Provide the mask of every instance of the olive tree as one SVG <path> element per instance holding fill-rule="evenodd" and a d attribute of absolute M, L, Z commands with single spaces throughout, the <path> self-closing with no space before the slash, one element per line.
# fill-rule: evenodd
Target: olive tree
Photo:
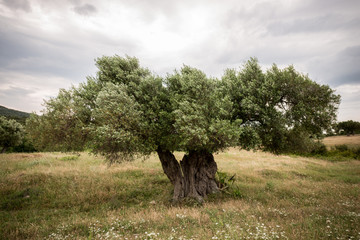
<path fill-rule="evenodd" d="M 190 197 L 202 201 L 207 195 L 218 191 L 215 177 L 217 166 L 213 154 L 231 147 L 239 146 L 245 149 L 259 148 L 276 152 L 283 151 L 286 144 L 294 139 L 293 135 L 300 139 L 321 134 L 335 119 L 339 97 L 327 86 L 322 86 L 312 81 L 308 77 L 298 73 L 291 67 L 281 70 L 274 66 L 264 74 L 256 59 L 251 59 L 239 70 L 227 69 L 221 79 L 208 78 L 201 70 L 186 66 L 163 77 L 154 76 L 148 69 L 142 68 L 136 58 L 115 56 L 98 58 L 96 64 L 99 69 L 95 77 L 88 77 L 87 82 L 67 90 L 61 90 L 57 97 L 46 102 L 42 116 L 32 115 L 27 123 L 27 128 L 33 140 L 38 142 L 43 149 L 57 148 L 63 150 L 77 150 L 85 148 L 91 149 L 94 153 L 104 155 L 110 162 L 130 160 L 138 156 L 146 156 L 152 153 L 157 153 L 164 172 L 174 186 L 173 200 L 177 201 L 185 197 Z M 174 151 L 186 152 L 179 162 L 174 155 Z"/>

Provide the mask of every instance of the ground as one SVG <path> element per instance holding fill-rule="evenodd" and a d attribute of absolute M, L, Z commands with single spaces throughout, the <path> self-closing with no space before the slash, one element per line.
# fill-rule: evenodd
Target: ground
<path fill-rule="evenodd" d="M 160 163 L 156 155 L 145 160 L 141 159 L 131 162 L 109 166 L 101 158 L 82 153 L 78 155 L 59 153 L 0 154 L 0 225 L 0 235 L 5 239 L 360 239 L 360 161 L 354 160 L 336 162 L 295 156 L 273 155 L 268 153 L 231 150 L 215 155 L 221 178 L 226 180 L 235 174 L 235 182 L 230 182 L 222 194 L 212 196 L 201 206 L 191 202 L 173 206 L 169 203 L 172 196 L 172 185 L 162 171 Z M 175 153 L 179 160 L 183 153 Z"/>

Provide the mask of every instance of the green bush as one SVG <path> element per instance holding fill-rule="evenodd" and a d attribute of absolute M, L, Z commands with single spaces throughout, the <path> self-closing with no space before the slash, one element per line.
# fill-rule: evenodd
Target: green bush
<path fill-rule="evenodd" d="M 341 145 L 337 145 L 335 146 L 335 150 L 342 152 L 348 151 L 349 149 L 347 145 L 343 144 Z"/>
<path fill-rule="evenodd" d="M 1 153 L 5 153 L 6 152 L 11 148 L 19 145 L 23 142 L 24 134 L 25 136 L 24 128 L 21 124 L 12 119 L 8 119 L 2 116 L 0 116 L 0 149 Z"/>
<path fill-rule="evenodd" d="M 360 147 L 352 148 L 347 145 L 343 144 L 344 145 L 337 145 L 331 148 L 331 150 L 327 150 L 326 146 L 322 143 L 318 143 L 311 152 L 310 154 L 303 154 L 306 156 L 310 156 L 324 158 L 333 161 L 342 161 L 351 160 L 353 159 L 360 160 Z"/>
<path fill-rule="evenodd" d="M 224 172 L 218 171 L 216 174 L 216 181 L 220 190 L 226 194 L 227 194 L 236 198 L 243 198 L 244 196 L 239 186 L 234 185 L 235 180 L 236 182 L 235 174 L 233 175 L 229 175 L 229 174 Z"/>
<path fill-rule="evenodd" d="M 358 147 L 353 150 L 353 151 L 356 157 L 356 159 L 360 159 L 360 147 Z"/>
<path fill-rule="evenodd" d="M 26 137 L 21 141 L 23 142 L 19 145 L 12 148 L 11 148 L 10 152 L 28 152 L 26 153 L 33 152 L 37 152 L 37 148 L 36 150 L 34 146 Z"/>
<path fill-rule="evenodd" d="M 319 143 L 315 145 L 314 146 L 314 147 L 312 151 L 311 152 L 312 155 L 323 155 L 323 156 L 327 154 L 328 151 L 327 150 L 326 146 L 324 144 L 320 143 Z"/>
<path fill-rule="evenodd" d="M 224 190 L 228 188 L 234 183 L 235 179 L 235 175 L 231 176 L 230 176 L 226 173 L 225 172 L 217 171 L 216 176 L 216 181 L 220 190 Z"/>

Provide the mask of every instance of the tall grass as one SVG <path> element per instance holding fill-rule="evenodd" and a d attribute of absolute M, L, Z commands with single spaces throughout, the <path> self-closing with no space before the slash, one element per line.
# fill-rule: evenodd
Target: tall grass
<path fill-rule="evenodd" d="M 60 153 L 0 154 L 0 235 L 2 239 L 360 239 L 360 161 L 332 162 L 314 158 L 308 158 L 296 156 L 274 155 L 268 153 L 231 150 L 215 155 L 220 173 L 217 177 L 225 183 L 221 194 L 210 196 L 202 206 L 189 203 L 174 206 L 170 204 L 172 186 L 162 171 L 160 163 L 156 156 L 151 156 L 146 162 L 141 159 L 109 167 L 101 158 L 82 153 L 80 156 Z M 182 154 L 176 152 L 176 156 L 180 159 Z"/>

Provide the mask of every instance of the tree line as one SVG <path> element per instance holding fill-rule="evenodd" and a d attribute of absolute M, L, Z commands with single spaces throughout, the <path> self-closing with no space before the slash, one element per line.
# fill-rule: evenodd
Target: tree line
<path fill-rule="evenodd" d="M 360 134 L 360 122 L 355 121 L 351 120 L 347 120 L 349 121 L 344 121 L 337 124 L 335 130 L 336 134 L 343 135 L 349 135 Z"/>

